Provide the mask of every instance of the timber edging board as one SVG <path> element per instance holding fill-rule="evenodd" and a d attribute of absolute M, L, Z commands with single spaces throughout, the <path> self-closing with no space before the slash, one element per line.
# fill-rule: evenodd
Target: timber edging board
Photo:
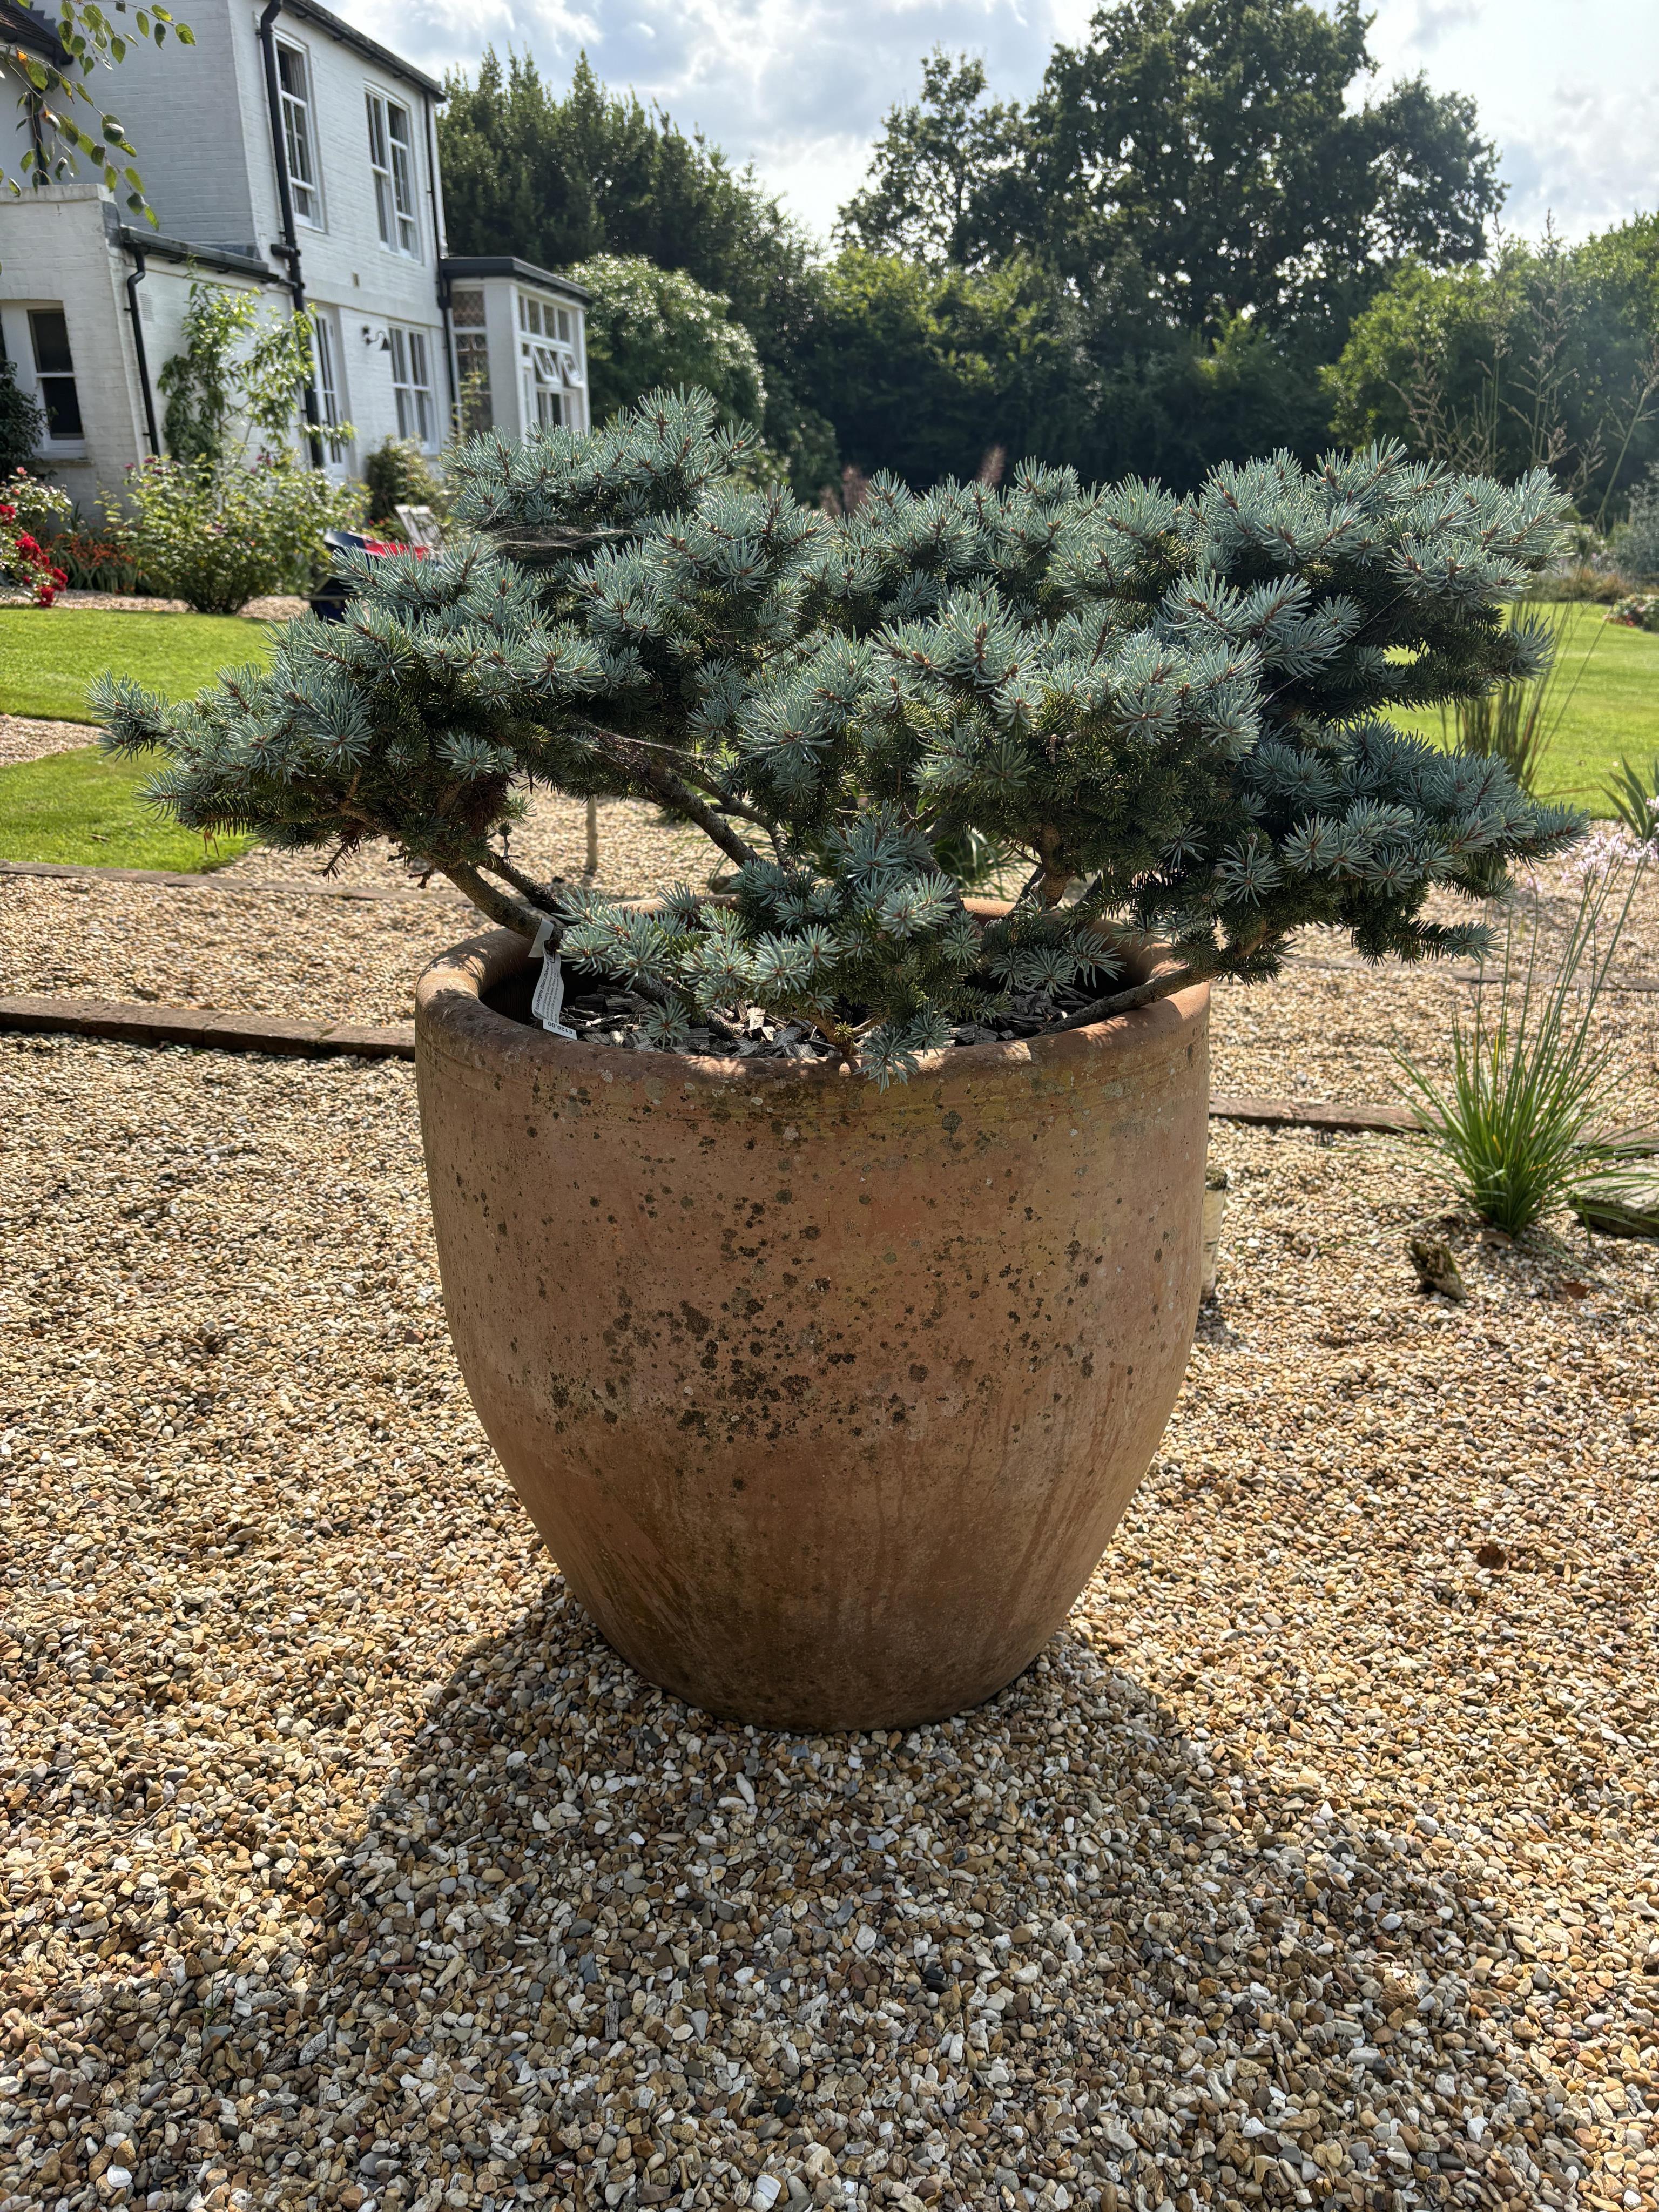
<path fill-rule="evenodd" d="M 416 1054 L 413 1024 L 374 1026 L 324 1020 L 313 1021 L 179 1006 L 37 994 L 0 998 L 0 1031 L 68 1036 L 143 1045 L 175 1045 L 204 1049 L 300 1056 L 413 1060 Z M 1306 1128 L 1340 1133 L 1411 1133 L 1423 1126 L 1412 1109 L 1384 1103 L 1337 1103 L 1267 1097 L 1214 1095 L 1210 1101 L 1209 1118 L 1267 1127 Z M 1659 1152 L 1659 1130 L 1624 1132 L 1634 1150 Z"/>
<path fill-rule="evenodd" d="M 384 1027 L 130 1002 L 94 1000 L 49 995 L 0 998 L 0 1030 L 71 1036 L 146 1045 L 173 1044 L 210 1049 L 316 1057 L 334 1056 L 413 1060 L 414 1036 L 412 1024 Z"/>
<path fill-rule="evenodd" d="M 41 994 L 0 998 L 0 1030 L 73 1036 L 136 1044 L 171 1044 L 217 1050 L 270 1053 L 301 1056 L 413 1060 L 414 1032 L 410 1024 L 379 1027 L 221 1012 L 177 1006 Z M 1417 1127 L 1415 1117 L 1406 1109 L 1383 1104 L 1341 1105 L 1267 1097 L 1214 1097 L 1210 1116 L 1267 1127 L 1304 1127 L 1343 1131 L 1396 1132 Z"/>

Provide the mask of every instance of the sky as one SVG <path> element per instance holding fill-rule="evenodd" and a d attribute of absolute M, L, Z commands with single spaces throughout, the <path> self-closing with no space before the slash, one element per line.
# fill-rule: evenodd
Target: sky
<path fill-rule="evenodd" d="M 751 161 L 761 179 L 820 236 L 827 236 L 838 207 L 863 180 L 871 146 L 890 106 L 915 96 L 921 58 L 937 44 L 981 56 L 996 96 L 1024 98 L 1037 88 L 1051 46 L 1085 37 L 1094 0 L 347 0 L 343 13 L 395 51 L 433 70 L 473 69 L 485 44 L 530 52 L 550 80 L 561 85 L 584 47 L 602 81 L 662 104 L 682 128 L 698 127 L 737 162 Z M 1381 86 L 1421 69 L 1436 88 L 1473 94 L 1486 134 L 1498 141 L 1510 190 L 1504 220 L 1510 228 L 1533 234 L 1550 218 L 1573 238 L 1659 204 L 1659 0 L 1377 0 L 1371 38 Z"/>

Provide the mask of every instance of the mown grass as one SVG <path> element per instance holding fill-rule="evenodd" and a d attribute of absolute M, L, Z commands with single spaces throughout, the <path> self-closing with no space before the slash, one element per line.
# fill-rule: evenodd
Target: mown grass
<path fill-rule="evenodd" d="M 212 681 L 222 668 L 264 660 L 269 652 L 272 627 L 235 617 L 120 611 L 72 607 L 0 609 L 0 713 L 93 724 L 95 719 L 87 696 L 90 683 L 110 669 L 131 678 L 168 699 L 187 696 Z"/>
<path fill-rule="evenodd" d="M 270 648 L 271 627 L 238 617 L 59 607 L 52 609 L 0 609 L 0 713 L 93 725 L 87 690 L 94 679 L 111 669 L 170 699 L 189 696 L 213 680 L 222 668 L 263 660 Z M 249 839 L 222 840 L 209 848 L 201 837 L 166 823 L 138 795 L 156 764 L 111 761 L 92 745 L 0 769 L 0 860 L 198 872 L 220 864 L 247 848 Z"/>
<path fill-rule="evenodd" d="M 1601 817 L 1611 811 L 1603 793 L 1622 754 L 1644 763 L 1659 752 L 1659 635 L 1606 623 L 1601 607 L 1581 605 L 1571 608 L 1560 652 L 1556 703 L 1560 706 L 1560 721 L 1546 752 L 1537 781 L 1540 797 L 1571 799 Z M 1400 718 L 1405 726 L 1416 728 L 1437 743 L 1443 742 L 1444 725 L 1438 711 Z"/>
<path fill-rule="evenodd" d="M 155 762 L 112 761 L 94 746 L 62 752 L 30 763 L 0 768 L 0 860 L 201 872 L 234 857 L 253 841 L 247 838 L 222 839 L 209 847 L 201 836 L 167 823 L 139 794 L 155 771 Z"/>

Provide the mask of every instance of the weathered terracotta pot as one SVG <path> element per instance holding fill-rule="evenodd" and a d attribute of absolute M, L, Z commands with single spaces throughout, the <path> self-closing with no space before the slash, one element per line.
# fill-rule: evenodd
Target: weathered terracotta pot
<path fill-rule="evenodd" d="M 648 1679 L 697 1706 L 758 1724 L 804 1730 L 905 1726 L 974 1706 L 1018 1674 L 1065 1619 L 1149 1462 L 1180 1385 L 1198 1304 L 1208 1086 L 1206 987 L 1092 1028 L 1026 1043 L 954 1048 L 887 1092 L 836 1066 L 691 1058 L 560 1041 L 492 1005 L 528 1005 L 524 943 L 502 931 L 456 947 L 420 979 L 416 1024 L 421 1117 L 447 1317 L 467 1385 L 490 1439 L 571 1588 L 608 1640 Z"/>

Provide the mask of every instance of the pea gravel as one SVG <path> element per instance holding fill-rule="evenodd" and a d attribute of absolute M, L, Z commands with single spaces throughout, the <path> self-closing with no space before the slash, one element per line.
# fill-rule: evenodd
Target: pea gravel
<path fill-rule="evenodd" d="M 454 1370 L 439 1311 L 408 1069 L 0 1039 L 0 1474 L 5 1478 L 0 1970 L 0 2204 L 9 2212 L 143 2203 L 151 2212 L 823 2203 L 891 2207 L 1596 2206 L 1659 2203 L 1659 1254 L 1559 1228 L 1522 1250 L 1452 1220 L 1406 1144 L 1220 1131 L 1232 1206 L 1221 1281 L 1161 1455 L 1073 1620 L 1019 1683 L 979 1712 L 902 1737 L 787 1738 L 720 1724 L 660 1697 L 609 1654 L 574 1607 L 488 1449 Z M 1405 1238 L 1437 1221 L 1470 1292 L 1458 1307 L 1417 1292 Z"/>

